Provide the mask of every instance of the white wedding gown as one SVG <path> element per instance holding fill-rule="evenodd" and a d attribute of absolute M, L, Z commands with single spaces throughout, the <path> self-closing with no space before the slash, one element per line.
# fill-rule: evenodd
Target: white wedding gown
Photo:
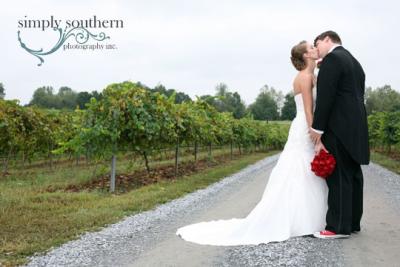
<path fill-rule="evenodd" d="M 273 168 L 261 199 L 249 214 L 244 218 L 234 218 L 226 220 L 215 220 L 187 225 L 178 229 L 176 234 L 187 241 L 202 244 L 225 246 L 267 243 L 274 241 L 282 241 L 292 237 L 312 234 L 325 228 L 325 220 L 327 208 L 327 202 L 328 188 L 325 180 L 313 174 L 310 164 L 314 156 L 314 146 L 310 140 L 301 93 L 294 96 L 297 114 L 291 124 L 287 141 L 275 167 Z M 313 89 L 314 104 L 316 95 L 314 87 Z"/>

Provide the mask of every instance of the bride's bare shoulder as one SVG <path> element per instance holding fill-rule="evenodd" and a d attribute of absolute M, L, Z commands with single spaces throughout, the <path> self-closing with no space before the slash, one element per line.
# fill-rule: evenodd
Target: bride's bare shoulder
<path fill-rule="evenodd" d="M 313 87 L 314 78 L 312 74 L 304 72 L 299 72 L 296 76 L 293 83 L 294 91 L 295 94 L 300 93 L 304 90 L 307 90 Z"/>
<path fill-rule="evenodd" d="M 312 83 L 314 78 L 314 75 L 313 75 L 309 73 L 304 72 L 300 72 L 298 75 L 298 78 L 301 83 L 307 85 L 310 83 Z"/>

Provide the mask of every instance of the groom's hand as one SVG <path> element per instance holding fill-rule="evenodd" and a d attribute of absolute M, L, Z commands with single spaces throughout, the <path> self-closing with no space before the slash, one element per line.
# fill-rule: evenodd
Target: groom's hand
<path fill-rule="evenodd" d="M 311 139 L 315 146 L 316 145 L 317 145 L 318 142 L 320 142 L 321 136 L 322 135 L 314 131 L 310 128 L 309 127 L 309 131 L 310 137 Z"/>

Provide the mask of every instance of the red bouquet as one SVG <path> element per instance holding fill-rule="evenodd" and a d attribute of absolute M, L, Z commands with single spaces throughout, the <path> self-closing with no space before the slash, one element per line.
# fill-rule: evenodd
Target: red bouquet
<path fill-rule="evenodd" d="M 332 154 L 329 153 L 323 149 L 318 153 L 320 154 L 316 155 L 311 163 L 311 169 L 315 174 L 316 175 L 323 178 L 327 178 L 333 171 L 335 167 L 336 163 L 336 161 Z"/>

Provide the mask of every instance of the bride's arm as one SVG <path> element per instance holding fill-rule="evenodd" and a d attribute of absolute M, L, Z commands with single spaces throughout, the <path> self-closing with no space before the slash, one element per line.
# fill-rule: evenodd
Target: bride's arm
<path fill-rule="evenodd" d="M 303 79 L 301 87 L 301 91 L 306 119 L 308 127 L 310 128 L 312 124 L 313 120 L 313 98 L 312 94 L 313 80 L 312 76 L 305 76 Z"/>

